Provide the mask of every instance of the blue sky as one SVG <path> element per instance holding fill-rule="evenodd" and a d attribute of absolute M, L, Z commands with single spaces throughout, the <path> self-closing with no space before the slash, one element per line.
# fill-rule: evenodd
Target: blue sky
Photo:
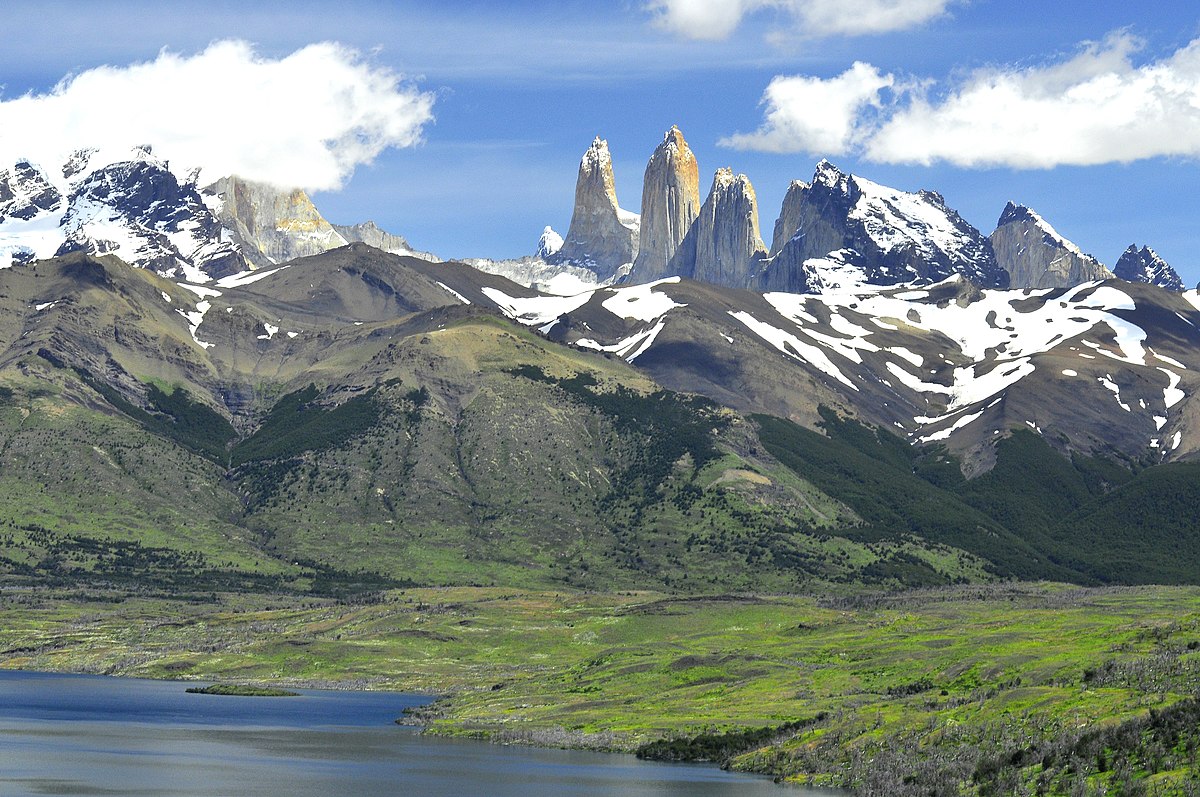
<path fill-rule="evenodd" d="M 1130 242 L 1153 246 L 1193 284 L 1200 280 L 1200 113 L 1187 100 L 1200 89 L 1200 15 L 1193 2 L 1062 1 L 1024 12 L 1001 0 L 749 0 L 646 2 L 254 2 L 141 2 L 39 3 L 9 0 L 0 11 L 0 26 L 14 34 L 0 51 L 1 121 L 41 116 L 16 114 L 18 97 L 48 93 L 63 77 L 156 60 L 163 49 L 188 59 L 222 39 L 244 40 L 259 60 L 280 60 L 315 42 L 334 41 L 359 52 L 347 76 L 402 73 L 400 114 L 430 102 L 432 119 L 419 114 L 381 139 L 403 143 L 352 157 L 340 190 L 315 190 L 314 197 L 327 218 L 344 223 L 369 219 L 443 256 L 515 257 L 532 251 L 544 224 L 566 233 L 579 157 L 596 134 L 610 141 L 621 205 L 637 211 L 645 162 L 669 125 L 678 123 L 699 159 L 704 189 L 720 165 L 748 174 L 757 190 L 763 234 L 769 234 L 789 180 L 808 178 L 822 155 L 848 171 L 903 189 L 932 188 L 987 234 L 1009 199 L 1034 207 L 1062 233 L 1111 266 Z M 147 106 L 226 131 L 253 112 L 253 91 L 271 92 L 285 77 L 243 81 L 232 65 L 185 98 L 145 97 Z M 283 113 L 278 131 L 267 121 L 253 125 L 282 148 L 303 148 L 302 133 L 343 106 L 314 103 L 308 115 Z M 112 122 L 101 106 L 80 113 L 78 137 Z M 881 8 L 905 15 L 888 31 L 862 31 Z M 828 10 L 857 4 L 869 8 L 848 21 Z M 304 71 L 293 83 L 321 92 L 320 82 Z M 1161 92 L 1167 97 L 1147 106 L 1136 100 Z"/>

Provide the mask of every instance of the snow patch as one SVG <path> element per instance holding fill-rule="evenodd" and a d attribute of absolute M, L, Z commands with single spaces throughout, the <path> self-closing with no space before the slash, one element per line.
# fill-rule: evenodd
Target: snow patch
<path fill-rule="evenodd" d="M 609 345 L 602 345 L 596 341 L 589 339 L 579 339 L 575 345 L 595 350 L 614 353 L 631 363 L 649 348 L 655 339 L 665 326 L 665 319 L 659 319 L 655 326 L 642 331 L 615 344 Z"/>
<path fill-rule="evenodd" d="M 286 265 L 277 268 L 253 270 L 225 277 L 216 281 L 217 285 L 223 288 L 229 288 L 242 287 L 256 282 L 279 272 L 289 267 Z"/>
<path fill-rule="evenodd" d="M 678 283 L 681 279 L 677 276 L 627 288 L 611 289 L 613 295 L 601 302 L 604 308 L 615 315 L 624 319 L 651 322 L 659 319 L 673 308 L 687 306 L 676 302 L 665 293 L 655 292 L 654 288 L 660 285 Z"/>
<path fill-rule="evenodd" d="M 175 311 L 187 321 L 192 339 L 203 348 L 207 349 L 215 345 L 211 343 L 200 340 L 197 336 L 197 332 L 199 327 L 203 321 L 205 315 L 211 307 L 211 303 L 207 301 L 201 301 L 197 303 L 195 312 L 188 312 L 182 309 Z M 193 286 L 184 286 L 190 289 Z"/>
<path fill-rule="evenodd" d="M 1121 408 L 1127 412 L 1132 412 L 1129 405 L 1121 401 L 1119 386 L 1113 382 L 1109 376 L 1097 378 L 1098 380 L 1105 388 L 1114 393 L 1118 404 Z"/>
<path fill-rule="evenodd" d="M 519 323 L 529 326 L 542 326 L 568 313 L 573 312 L 587 303 L 593 297 L 593 292 L 586 292 L 572 296 L 542 296 L 523 298 L 509 296 L 498 289 L 490 287 L 483 287 L 482 292 L 497 305 L 503 313 Z"/>
<path fill-rule="evenodd" d="M 920 437 L 919 440 L 924 443 L 932 442 L 947 439 L 956 431 L 976 420 L 984 413 L 982 409 L 975 413 L 964 415 L 955 421 L 951 426 L 924 436 Z"/>
<path fill-rule="evenodd" d="M 1165 368 L 1159 367 L 1157 370 L 1167 375 L 1169 380 L 1169 385 L 1164 390 L 1164 403 L 1167 409 L 1169 409 L 1177 404 L 1185 398 L 1185 392 L 1177 387 L 1182 379 L 1179 375 Z"/>
<path fill-rule="evenodd" d="M 463 304 L 470 306 L 471 302 L 458 292 L 438 280 L 436 284 L 449 293 Z"/>
<path fill-rule="evenodd" d="M 802 362 L 806 362 L 854 390 L 859 390 L 846 377 L 819 347 L 801 341 L 793 335 L 756 319 L 750 313 L 743 311 L 730 311 L 730 315 L 742 323 L 787 356 Z"/>

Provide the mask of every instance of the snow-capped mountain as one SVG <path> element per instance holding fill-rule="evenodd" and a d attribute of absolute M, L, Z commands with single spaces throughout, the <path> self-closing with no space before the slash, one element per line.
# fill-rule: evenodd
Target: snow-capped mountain
<path fill-rule="evenodd" d="M 805 292 L 844 282 L 854 271 L 861 272 L 860 283 L 887 285 L 919 280 L 936 281 L 958 274 L 983 287 L 1005 287 L 1008 283 L 1007 276 L 997 263 L 986 238 L 948 206 L 940 195 L 932 191 L 904 192 L 843 172 L 827 161 L 819 162 L 811 183 L 792 182 L 776 222 L 769 259 L 755 282 L 759 289 Z"/>
<path fill-rule="evenodd" d="M 1159 286 L 1172 291 L 1184 291 L 1184 284 L 1178 273 L 1150 247 L 1144 245 L 1140 250 L 1132 243 L 1120 257 L 1114 269 L 1114 274 L 1121 279 L 1132 282 L 1140 282 Z"/>
<path fill-rule="evenodd" d="M 1190 399 L 1200 367 L 1200 301 L 1196 292 L 1173 294 L 1151 286 L 1112 281 L 1041 290 L 982 290 L 959 275 L 924 287 L 858 285 L 816 294 L 731 292 L 675 278 L 638 286 L 602 288 L 570 297 L 523 297 L 488 288 L 487 297 L 508 316 L 559 340 L 622 357 L 673 389 L 702 393 L 738 409 L 784 416 L 815 425 L 819 405 L 833 407 L 903 434 L 916 443 L 945 443 L 977 471 L 989 467 L 995 442 L 1015 428 L 1030 429 L 1069 449 L 1177 458 L 1200 450 L 1200 427 L 1192 425 L 1197 406 Z"/>
<path fill-rule="evenodd" d="M 25 160 L 4 173 L 0 193 L 8 197 L 0 224 L 0 266 L 74 252 L 117 255 L 128 262 L 153 269 L 167 276 L 192 279 L 206 279 L 247 269 L 249 265 L 202 198 L 192 176 L 181 179 L 147 147 L 117 152 L 103 152 L 93 149 L 79 150 L 54 171 Z"/>
<path fill-rule="evenodd" d="M 47 179 L 40 169 L 28 161 L 23 160 L 17 162 L 12 168 L 0 171 L 0 224 L 6 220 L 29 220 L 44 212 L 51 211 L 60 205 L 62 198 L 61 194 Z"/>
<path fill-rule="evenodd" d="M 78 150 L 57 170 L 22 160 L 0 173 L 0 267 L 75 252 L 116 255 L 130 264 L 154 270 L 164 276 L 200 283 L 274 265 L 370 238 L 370 243 L 384 249 L 432 259 L 434 255 L 412 251 L 405 240 L 369 224 L 337 229 L 325 220 L 302 189 L 284 189 L 231 176 L 204 187 L 197 185 L 197 172 L 180 175 L 146 146 L 124 151 Z"/>
<path fill-rule="evenodd" d="M 550 226 L 546 226 L 539 238 L 535 254 L 535 257 L 543 259 L 548 258 L 558 252 L 562 247 L 564 243 L 564 239 Z"/>

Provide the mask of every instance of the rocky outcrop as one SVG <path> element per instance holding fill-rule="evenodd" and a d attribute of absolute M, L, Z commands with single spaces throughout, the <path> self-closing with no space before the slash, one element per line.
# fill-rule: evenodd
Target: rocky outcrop
<path fill-rule="evenodd" d="M 350 243 L 360 242 L 393 254 L 416 257 L 426 260 L 433 261 L 438 260 L 437 256 L 432 253 L 416 250 L 411 245 L 403 236 L 392 234 L 382 229 L 373 221 L 368 221 L 360 224 L 350 225 L 332 225 L 333 229 L 346 241 Z"/>
<path fill-rule="evenodd" d="M 710 192 L 697 217 L 667 267 L 667 273 L 720 285 L 745 288 L 768 253 L 759 232 L 757 200 L 749 179 L 743 174 L 735 175 L 730 168 L 721 168 L 715 174 Z"/>
<path fill-rule="evenodd" d="M 643 283 L 669 275 L 669 264 L 700 212 L 699 176 L 698 163 L 678 127 L 673 126 L 665 135 L 663 141 L 655 150 L 646 167 L 643 184 L 639 249 L 630 280 Z"/>
<path fill-rule="evenodd" d="M 1073 243 L 1062 236 L 1038 214 L 1027 207 L 1009 201 L 1001 214 L 996 229 L 989 238 L 999 264 L 1010 276 L 1010 287 L 1017 289 L 1031 289 L 1069 287 L 1089 281 L 1113 278 L 1113 273 L 1092 256 L 1084 253 Z"/>
<path fill-rule="evenodd" d="M 597 137 L 581 159 L 576 187 L 574 208 L 569 230 L 562 247 L 551 259 L 555 264 L 569 264 L 589 269 L 603 282 L 627 273 L 638 251 L 639 233 L 639 216 L 620 209 L 617 199 L 610 152 L 606 141 Z"/>
<path fill-rule="evenodd" d="M 811 185 L 798 181 L 791 183 L 775 226 L 769 261 L 754 285 L 760 289 L 803 292 L 822 288 L 829 281 L 813 277 L 836 271 L 838 285 L 852 279 L 871 284 L 894 284 L 919 280 L 937 281 L 958 274 L 983 287 L 1006 287 L 1009 278 L 997 263 L 987 239 L 949 207 L 938 193 L 927 191 L 912 193 L 893 189 L 841 171 L 826 160 L 817 165 Z"/>
<path fill-rule="evenodd" d="M 1116 277 L 1131 282 L 1139 282 L 1159 286 L 1171 291 L 1180 292 L 1184 290 L 1184 285 L 1178 273 L 1152 249 L 1144 245 L 1140 250 L 1132 243 L 1125 251 L 1117 262 L 1114 271 Z"/>
<path fill-rule="evenodd" d="M 258 268 L 268 267 L 300 257 L 318 254 L 349 243 L 318 211 L 302 189 L 281 189 L 271 185 L 231 176 L 222 179 L 204 189 L 204 193 L 212 198 L 210 205 L 225 228 L 229 229 L 249 260 Z"/>
<path fill-rule="evenodd" d="M 774 258 L 789 240 L 806 227 L 807 215 L 804 211 L 806 207 L 805 198 L 809 185 L 799 180 L 794 180 L 790 182 L 781 207 L 780 215 L 775 222 L 769 256 Z"/>
<path fill-rule="evenodd" d="M 0 171 L 0 223 L 7 219 L 27 220 L 58 207 L 62 201 L 62 195 L 47 179 L 38 168 L 27 161 L 22 160 L 17 162 L 12 168 Z"/>

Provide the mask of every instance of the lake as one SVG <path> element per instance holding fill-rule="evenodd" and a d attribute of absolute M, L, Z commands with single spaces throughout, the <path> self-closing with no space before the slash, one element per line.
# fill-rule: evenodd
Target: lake
<path fill-rule="evenodd" d="M 631 756 L 529 748 L 434 738 L 394 724 L 405 708 L 428 701 L 424 696 L 397 693 L 301 690 L 301 697 L 261 698 L 186 694 L 185 683 L 22 672 L 0 671 L 0 793 L 9 797 L 52 795 L 144 795 L 151 797 L 367 797 L 402 795 L 429 797 L 563 797 L 605 795 L 616 797 L 765 797 L 800 797 L 833 793 L 780 786 L 762 778 L 726 773 L 712 766 L 645 763 Z"/>

